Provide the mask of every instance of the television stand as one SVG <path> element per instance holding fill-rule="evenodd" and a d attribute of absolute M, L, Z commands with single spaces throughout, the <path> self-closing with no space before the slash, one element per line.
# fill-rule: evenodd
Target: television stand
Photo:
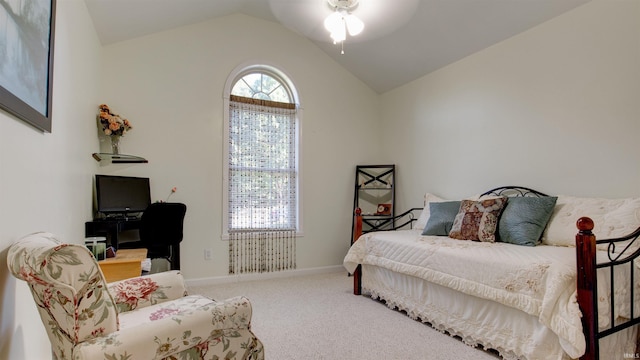
<path fill-rule="evenodd" d="M 138 230 L 140 227 L 141 221 L 139 217 L 124 216 L 122 217 L 108 217 L 91 221 L 85 222 L 85 237 L 106 236 L 108 246 L 113 246 L 116 251 L 118 250 L 118 239 L 119 233 L 129 230 Z"/>
<path fill-rule="evenodd" d="M 140 216 L 134 215 L 111 215 L 97 221 L 103 220 L 110 221 L 127 221 L 140 220 Z"/>

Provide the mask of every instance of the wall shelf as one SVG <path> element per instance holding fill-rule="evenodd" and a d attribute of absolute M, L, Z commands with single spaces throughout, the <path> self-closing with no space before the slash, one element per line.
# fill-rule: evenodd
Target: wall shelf
<path fill-rule="evenodd" d="M 122 154 L 102 153 L 93 153 L 92 156 L 96 161 L 115 164 L 140 163 L 148 163 L 148 160 L 139 156 Z"/>

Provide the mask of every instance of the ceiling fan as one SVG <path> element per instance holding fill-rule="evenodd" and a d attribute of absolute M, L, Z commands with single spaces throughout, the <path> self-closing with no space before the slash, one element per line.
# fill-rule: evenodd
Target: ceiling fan
<path fill-rule="evenodd" d="M 313 40 L 324 42 L 342 43 L 346 38 L 347 33 L 354 37 L 349 37 L 349 42 L 361 42 L 382 37 L 392 32 L 407 23 L 416 12 L 420 0 L 280 0 L 269 0 L 269 5 L 273 14 L 280 23 L 292 30 Z M 335 29 L 336 32 L 327 30 L 327 26 Z"/>
<path fill-rule="evenodd" d="M 359 0 L 327 0 L 328 5 L 333 9 L 333 12 L 324 19 L 324 27 L 329 32 L 334 44 L 341 43 L 346 39 L 347 31 L 350 36 L 356 36 L 361 33 L 364 28 L 364 23 L 357 16 L 353 14 L 353 10 L 358 6 Z"/>

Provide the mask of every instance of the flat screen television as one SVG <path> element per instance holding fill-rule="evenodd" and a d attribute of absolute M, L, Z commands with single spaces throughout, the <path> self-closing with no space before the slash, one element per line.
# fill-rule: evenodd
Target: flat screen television
<path fill-rule="evenodd" d="M 149 178 L 121 176 L 101 175 L 95 175 L 96 210 L 99 215 L 128 217 L 132 214 L 144 212 L 151 202 Z"/>

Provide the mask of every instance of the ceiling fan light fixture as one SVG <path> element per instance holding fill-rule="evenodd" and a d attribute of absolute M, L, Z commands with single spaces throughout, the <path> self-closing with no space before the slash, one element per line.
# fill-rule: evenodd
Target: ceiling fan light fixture
<path fill-rule="evenodd" d="M 359 34 L 363 31 L 364 27 L 364 24 L 359 18 L 352 14 L 348 14 L 344 19 L 349 33 L 351 36 L 355 36 Z"/>
<path fill-rule="evenodd" d="M 355 43 L 364 42 L 380 38 L 389 34 L 406 24 L 416 13 L 421 0 L 294 0 L 252 0 L 252 2 L 267 2 L 276 19 L 283 25 L 299 34 L 315 41 L 332 43 L 333 39 L 329 36 L 331 32 L 323 24 L 327 17 L 340 9 L 345 9 L 344 15 L 354 15 L 365 24 L 363 31 L 356 36 L 347 35 L 348 39 L 346 41 Z M 247 2 L 247 0 L 224 0 L 232 2 Z M 351 29 L 347 28 L 348 32 L 357 32 L 352 24 Z"/>
<path fill-rule="evenodd" d="M 328 16 L 326 18 L 324 21 L 324 25 L 325 29 L 331 33 L 336 32 L 339 27 L 344 27 L 343 22 L 342 13 L 341 15 L 338 11 L 332 13 Z"/>
<path fill-rule="evenodd" d="M 364 28 L 364 22 L 349 12 L 358 6 L 359 0 L 327 0 L 328 4 L 334 11 L 324 19 L 324 27 L 329 31 L 331 39 L 333 40 L 334 44 L 341 43 L 346 39 L 347 31 L 350 36 L 355 36 L 361 33 Z"/>
<path fill-rule="evenodd" d="M 345 40 L 346 38 L 346 30 L 344 24 L 341 24 L 341 25 L 337 27 L 332 31 L 331 30 L 330 36 L 334 42 L 335 43 L 339 43 Z"/>

